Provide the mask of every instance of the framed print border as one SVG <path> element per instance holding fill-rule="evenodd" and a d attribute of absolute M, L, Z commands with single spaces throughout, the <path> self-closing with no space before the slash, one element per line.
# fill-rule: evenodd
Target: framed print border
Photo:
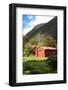
<path fill-rule="evenodd" d="M 9 85 L 12 86 L 21 86 L 34 85 L 38 85 L 49 84 L 53 84 L 66 83 L 66 7 L 64 6 L 57 6 L 43 5 L 39 5 L 25 4 L 17 4 L 13 3 L 9 5 Z M 30 8 L 37 9 L 42 9 L 46 10 L 44 9 L 57 10 L 63 10 L 63 22 L 64 20 L 63 25 L 64 25 L 63 30 L 63 48 L 64 46 L 63 51 L 63 56 L 64 54 L 63 61 L 63 67 L 64 65 L 63 72 L 63 80 L 48 81 L 43 81 L 31 82 L 27 82 L 23 83 L 25 82 L 19 83 L 17 83 L 16 80 L 16 48 L 17 50 L 16 45 L 16 9 L 18 8 L 28 8 L 32 9 Z"/>

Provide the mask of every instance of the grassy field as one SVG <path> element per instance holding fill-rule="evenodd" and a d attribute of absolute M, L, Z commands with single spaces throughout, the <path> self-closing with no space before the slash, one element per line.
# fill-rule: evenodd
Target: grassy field
<path fill-rule="evenodd" d="M 32 55 L 28 57 L 25 57 L 23 58 L 24 62 L 27 61 L 35 61 L 46 60 L 48 59 L 48 57 L 44 57 L 43 58 L 41 57 L 37 57 Z"/>
<path fill-rule="evenodd" d="M 44 74 L 53 73 L 57 73 L 57 70 L 52 69 L 48 63 L 47 62 L 48 58 L 40 58 L 33 56 L 29 57 L 24 57 L 23 60 L 24 58 L 23 63 L 23 74 L 27 74 L 25 75 L 32 74 Z"/>

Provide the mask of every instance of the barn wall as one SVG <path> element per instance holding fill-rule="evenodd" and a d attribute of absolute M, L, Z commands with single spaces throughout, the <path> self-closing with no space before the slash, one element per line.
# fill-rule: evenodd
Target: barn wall
<path fill-rule="evenodd" d="M 57 50 L 45 50 L 45 57 L 48 57 L 49 56 L 57 53 Z"/>
<path fill-rule="evenodd" d="M 38 57 L 45 57 L 45 53 L 44 49 L 38 49 L 35 51 L 35 55 Z"/>

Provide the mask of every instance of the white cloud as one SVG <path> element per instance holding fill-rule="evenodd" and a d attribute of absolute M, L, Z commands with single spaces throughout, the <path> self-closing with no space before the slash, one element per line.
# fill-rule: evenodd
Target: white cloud
<path fill-rule="evenodd" d="M 54 18 L 54 16 L 36 16 L 36 20 L 34 21 L 32 21 L 28 24 L 30 27 L 24 29 L 23 31 L 23 35 L 27 34 L 28 32 L 32 30 L 35 26 L 41 23 L 46 23 L 50 21 L 50 20 Z"/>

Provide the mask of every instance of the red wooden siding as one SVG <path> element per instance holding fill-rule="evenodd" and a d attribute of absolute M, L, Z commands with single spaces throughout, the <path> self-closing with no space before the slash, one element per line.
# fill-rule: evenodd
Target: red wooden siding
<path fill-rule="evenodd" d="M 33 51 L 34 55 L 38 57 L 48 57 L 49 56 L 57 53 L 57 49 L 52 47 L 38 47 L 40 48 L 35 48 Z"/>
<path fill-rule="evenodd" d="M 49 49 L 45 50 L 45 56 L 47 57 L 51 55 L 53 55 L 57 53 L 57 50 L 47 50 Z"/>

